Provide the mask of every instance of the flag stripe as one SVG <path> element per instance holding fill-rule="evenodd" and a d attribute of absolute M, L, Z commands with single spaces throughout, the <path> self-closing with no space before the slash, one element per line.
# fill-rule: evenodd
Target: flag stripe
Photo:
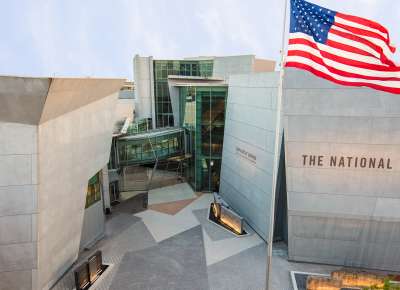
<path fill-rule="evenodd" d="M 363 39 L 365 39 L 366 42 L 369 42 L 380 50 L 378 52 L 381 50 L 383 54 L 385 54 L 386 57 L 390 56 L 392 53 L 391 49 L 385 41 L 372 37 L 368 37 L 370 36 L 355 34 L 359 37 Z M 336 23 L 333 27 L 337 30 L 347 34 L 349 34 L 355 35 L 352 32 L 340 27 L 336 26 Z"/>
<path fill-rule="evenodd" d="M 360 43 L 364 45 L 369 47 L 377 53 L 382 62 L 387 64 L 390 65 L 394 65 L 394 64 L 386 55 L 383 48 L 366 39 L 353 34 L 347 32 L 341 31 L 335 28 L 330 29 L 328 38 L 330 38 L 329 36 L 333 34 L 347 39 L 353 42 L 354 43 Z"/>
<path fill-rule="evenodd" d="M 338 27 L 345 30 L 346 31 L 362 36 L 367 37 L 371 42 L 373 38 L 382 41 L 386 46 L 387 44 L 388 49 L 393 53 L 394 48 L 390 46 L 390 44 L 387 39 L 382 36 L 379 34 L 366 30 L 346 25 L 335 20 L 335 24 L 334 22 L 335 27 Z"/>
<path fill-rule="evenodd" d="M 384 33 L 377 29 L 367 26 L 351 21 L 345 19 L 341 17 L 340 18 L 340 13 L 337 13 L 335 16 L 335 22 L 340 23 L 347 26 L 358 28 L 369 31 L 373 32 L 382 36 L 385 40 L 390 41 L 389 37 L 387 33 Z"/>
<path fill-rule="evenodd" d="M 370 74 L 378 74 L 385 73 L 385 76 L 390 77 L 400 77 L 400 68 L 392 67 L 388 69 L 384 66 L 380 65 L 367 63 L 349 58 L 348 57 L 338 56 L 337 54 L 333 54 L 324 50 L 324 48 L 319 47 L 318 49 L 311 45 L 311 43 L 301 43 L 297 41 L 289 44 L 289 53 L 293 50 L 299 51 L 303 51 L 311 53 L 317 56 L 329 59 L 338 63 L 359 69 L 364 69 L 367 75 Z"/>
<path fill-rule="evenodd" d="M 387 29 L 378 23 L 374 21 L 363 18 L 356 16 L 345 14 L 340 12 L 336 12 L 336 17 L 339 17 L 348 21 L 349 21 L 368 27 L 375 29 L 385 34 L 389 39 L 389 34 Z"/>
<path fill-rule="evenodd" d="M 331 40 L 348 46 L 354 48 L 361 50 L 378 59 L 379 61 L 380 59 L 380 54 L 370 47 L 362 43 L 356 42 L 349 39 L 330 32 L 329 31 L 328 40 L 329 41 Z"/>
<path fill-rule="evenodd" d="M 290 35 L 289 45 L 300 44 L 307 45 L 330 54 L 337 55 L 335 56 L 346 58 L 353 60 L 357 59 L 360 62 L 366 65 L 373 64 L 378 65 L 384 69 L 389 67 L 386 65 L 382 65 L 381 61 L 377 58 L 360 54 L 358 50 L 351 51 L 338 48 L 331 45 L 326 45 L 318 43 L 313 42 L 312 37 L 305 34 L 301 35 L 300 34 L 296 35 Z"/>
<path fill-rule="evenodd" d="M 294 60 L 288 60 L 286 63 L 286 67 L 293 67 L 309 71 L 319 77 L 329 80 L 338 84 L 350 86 L 355 86 L 359 87 L 364 86 L 383 91 L 396 94 L 400 94 L 400 87 L 394 87 L 386 86 L 386 82 L 376 83 L 371 83 L 367 81 L 353 79 L 347 78 L 339 78 L 340 76 L 335 77 L 328 73 L 320 70 L 320 68 L 316 68 L 308 63 L 298 62 Z"/>
<path fill-rule="evenodd" d="M 309 49 L 297 50 L 292 50 L 292 49 L 288 52 L 288 56 L 296 56 L 310 59 L 319 64 L 326 67 L 330 72 L 347 77 L 354 78 L 358 78 L 368 80 L 376 80 L 387 81 L 391 80 L 396 81 L 400 81 L 400 72 L 389 72 L 375 71 L 358 68 L 340 63 L 328 58 L 323 58 L 318 55 L 318 50 L 316 53 L 314 49 L 310 48 Z"/>
<path fill-rule="evenodd" d="M 287 58 L 287 62 L 294 62 L 301 63 L 312 66 L 316 69 L 320 70 L 322 72 L 327 74 L 336 79 L 345 81 L 356 82 L 362 82 L 380 85 L 385 85 L 388 87 L 395 88 L 399 88 L 400 90 L 400 81 L 390 81 L 372 80 L 368 80 L 355 77 L 346 77 L 342 75 L 329 71 L 327 67 L 314 61 L 313 59 L 307 57 L 295 56 L 288 56 Z"/>
<path fill-rule="evenodd" d="M 368 52 L 361 49 L 348 44 L 342 43 L 338 41 L 333 40 L 331 36 L 331 39 L 328 39 L 326 43 L 327 46 L 330 47 L 347 52 L 352 53 L 358 54 L 364 56 L 376 59 L 377 60 L 381 63 L 379 59 L 374 56 L 373 54 Z"/>

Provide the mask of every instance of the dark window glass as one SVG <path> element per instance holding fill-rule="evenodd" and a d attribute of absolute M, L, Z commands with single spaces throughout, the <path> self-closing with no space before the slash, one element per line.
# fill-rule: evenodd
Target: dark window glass
<path fill-rule="evenodd" d="M 90 180 L 89 178 L 88 184 L 86 200 L 85 208 L 87 208 L 99 201 L 101 200 L 100 177 L 99 171 L 98 173 L 94 175 Z"/>

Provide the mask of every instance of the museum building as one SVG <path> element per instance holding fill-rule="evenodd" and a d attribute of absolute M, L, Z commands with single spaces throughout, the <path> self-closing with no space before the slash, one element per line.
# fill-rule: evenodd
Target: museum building
<path fill-rule="evenodd" d="M 273 72 L 276 62 L 257 58 L 253 55 L 230 56 L 224 57 L 197 57 L 178 60 L 158 60 L 151 57 L 143 57 L 136 55 L 134 59 L 134 69 L 136 100 L 135 115 L 136 121 L 150 120 L 152 129 L 175 128 L 183 129 L 183 133 L 174 144 L 179 143 L 171 152 L 168 138 L 164 137 L 165 143 L 165 151 L 161 140 L 156 140 L 152 143 L 157 146 L 143 146 L 144 141 L 137 140 L 134 144 L 133 137 L 119 140 L 118 152 L 119 160 L 123 160 L 119 167 L 138 164 L 142 155 L 138 156 L 137 151 L 141 154 L 145 151 L 148 156 L 155 154 L 161 157 L 178 154 L 177 146 L 187 157 L 185 167 L 186 179 L 195 191 L 218 191 L 219 186 L 224 132 L 226 101 L 228 94 L 228 84 L 229 76 L 233 74 L 244 73 Z M 130 156 L 128 163 L 126 156 Z"/>
<path fill-rule="evenodd" d="M 289 260 L 395 271 L 400 271 L 400 121 L 400 99 L 395 95 L 362 88 L 339 86 L 297 69 L 285 69 L 282 94 L 281 128 L 277 128 L 277 100 L 280 84 L 280 73 L 274 71 L 275 62 L 248 56 L 207 57 L 178 60 L 155 60 L 151 57 L 134 57 L 135 91 L 133 99 L 133 85 L 118 79 L 0 77 L 0 174 L 0 233 L 8 233 L 0 236 L 0 278 L 7 288 L 48 289 L 74 264 L 80 251 L 100 238 L 104 232 L 104 214 L 110 207 L 109 183 L 114 184 L 113 173 L 116 168 L 153 161 L 155 150 L 160 158 L 185 154 L 185 178 L 195 191 L 217 192 L 264 240 L 268 242 L 272 199 L 275 138 L 279 129 L 279 168 L 276 189 L 273 239 L 287 241 Z M 114 127 L 117 115 L 122 126 L 116 132 Z M 143 140 L 153 140 L 154 147 L 145 145 Z M 129 118 L 136 121 L 128 127 Z"/>
<path fill-rule="evenodd" d="M 136 93 L 136 112 L 140 118 L 151 118 L 154 127 L 173 126 L 184 129 L 183 151 L 192 157 L 185 176 L 195 190 L 218 191 L 234 210 L 244 217 L 247 223 L 263 238 L 268 241 L 273 184 L 272 180 L 276 130 L 279 130 L 280 151 L 278 177 L 275 200 L 274 239 L 288 242 L 289 260 L 396 271 L 400 271 L 400 216 L 397 209 L 400 205 L 400 173 L 399 169 L 400 135 L 400 99 L 395 95 L 366 88 L 348 87 L 334 84 L 297 69 L 286 69 L 283 77 L 281 128 L 277 128 L 277 99 L 280 83 L 280 73 L 273 71 L 273 63 L 265 60 L 259 64 L 254 56 L 210 58 L 196 58 L 178 61 L 158 61 L 148 57 L 135 56 L 134 64 Z"/>
<path fill-rule="evenodd" d="M 288 244 L 289 260 L 395 271 L 400 271 L 400 217 L 398 209 L 400 205 L 400 98 L 396 95 L 363 88 L 345 87 L 317 78 L 309 73 L 294 69 L 286 69 L 283 81 L 283 96 L 280 161 L 275 203 L 274 230 L 274 240 L 285 240 Z M 272 184 L 273 157 L 276 116 L 276 104 L 279 82 L 277 73 L 230 76 L 222 159 L 220 193 L 264 239 L 268 239 Z"/>

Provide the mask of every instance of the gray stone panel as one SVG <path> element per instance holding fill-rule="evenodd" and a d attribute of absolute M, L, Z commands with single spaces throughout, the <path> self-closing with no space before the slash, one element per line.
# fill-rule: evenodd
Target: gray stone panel
<path fill-rule="evenodd" d="M 275 139 L 276 113 L 276 101 L 279 73 L 252 73 L 246 74 L 232 75 L 229 80 L 229 93 L 227 101 L 227 106 L 224 137 L 224 143 L 222 163 L 220 192 L 223 197 L 231 206 L 235 210 L 244 217 L 246 221 L 265 239 L 267 238 L 272 186 L 273 158 Z"/>
<path fill-rule="evenodd" d="M 274 144 L 273 141 L 275 137 L 272 131 L 271 132 L 267 132 L 261 128 L 255 127 L 245 123 L 239 122 L 234 120 L 230 120 L 226 123 L 225 130 L 225 135 L 228 139 L 232 136 L 236 137 L 238 140 L 248 144 L 266 151 L 273 152 L 273 148 Z"/>
<path fill-rule="evenodd" d="M 359 144 L 337 143 L 331 143 L 322 141 L 318 142 L 298 142 L 286 142 L 286 147 L 288 150 L 287 156 L 288 154 L 287 163 L 288 167 L 303 168 L 315 168 L 331 170 L 356 170 L 364 173 L 373 171 L 379 173 L 383 172 L 392 173 L 400 173 L 400 156 L 398 153 L 399 146 L 390 144 L 391 145 Z M 308 163 L 304 164 L 303 155 L 310 155 L 323 156 L 322 161 L 322 165 L 318 166 Z M 330 160 L 331 156 L 343 157 L 345 158 L 350 157 L 354 158 L 350 162 L 350 167 L 348 164 L 348 159 L 345 160 L 345 164 L 341 167 L 339 166 L 339 162 L 335 165 L 331 165 Z M 354 157 L 358 157 L 358 160 L 362 158 L 375 158 L 375 166 L 370 166 L 368 162 L 362 169 L 359 161 L 357 167 L 354 165 L 355 161 Z M 378 168 L 378 165 L 380 158 L 384 158 L 384 164 L 383 168 Z M 390 159 L 390 168 L 387 168 L 387 159 Z"/>
<path fill-rule="evenodd" d="M 348 219 L 332 218 L 320 217 L 316 218 L 311 216 L 292 216 L 291 225 L 293 229 L 292 234 L 295 237 L 315 239 L 340 240 L 349 241 L 356 241 L 361 237 L 362 230 L 366 223 L 362 221 L 355 219 Z"/>
<path fill-rule="evenodd" d="M 399 190 L 400 186 L 400 180 L 397 173 L 384 171 L 378 172 L 371 170 L 364 171 L 356 170 L 322 170 L 315 168 L 305 168 L 289 167 L 287 170 L 288 175 L 287 182 L 287 190 L 291 192 L 315 192 L 329 194 L 333 194 L 339 191 L 341 195 L 361 195 L 365 197 L 369 196 L 376 197 L 378 196 L 391 198 L 399 198 L 400 194 Z"/>
<path fill-rule="evenodd" d="M 105 166 L 108 161 L 117 93 L 124 80 L 76 79 L 72 78 L 64 79 L 0 77 L 0 241 L 0 288 L 7 284 L 6 289 L 26 289 L 27 284 L 32 289 L 48 288 L 72 265 L 78 254 L 87 184 L 88 179 Z M 19 279 L 12 279 L 22 273 L 30 273 Z"/>
<path fill-rule="evenodd" d="M 364 219 L 368 219 L 369 217 L 373 216 L 377 201 L 377 198 L 373 197 L 351 196 L 347 195 L 333 194 L 307 193 L 301 193 L 291 192 L 288 204 L 288 209 L 289 215 L 292 214 L 315 215 L 332 217 L 330 216 L 352 217 Z"/>
<path fill-rule="evenodd" d="M 337 88 L 331 90 L 327 89 L 316 88 L 304 89 L 297 88 L 295 89 L 289 89 L 285 90 L 285 110 L 288 115 L 301 113 L 303 115 L 313 115 L 322 116 L 326 115 L 333 116 L 349 116 L 358 117 L 367 116 L 365 117 L 375 116 L 394 115 L 399 116 L 398 112 L 393 109 L 392 106 L 399 108 L 400 102 L 389 101 L 391 97 L 385 94 L 376 93 L 370 90 L 359 89 Z M 349 90 L 351 93 L 351 98 L 349 98 Z M 335 102 L 331 103 L 334 97 Z"/>
<path fill-rule="evenodd" d="M 213 241 L 217 241 L 231 238 L 233 237 L 232 233 L 231 233 L 224 229 L 216 225 L 208 220 L 209 209 L 208 208 L 204 209 L 193 210 L 193 214 L 194 214 L 204 230 L 211 239 Z"/>
<path fill-rule="evenodd" d="M 0 76 L 0 121 L 27 124 L 38 124 L 40 119 L 49 88 L 51 82 L 49 78 L 33 78 Z"/>
<path fill-rule="evenodd" d="M 365 117 L 352 117 L 324 116 L 326 117 L 309 115 L 302 116 L 298 115 L 287 115 L 285 122 L 285 129 L 287 137 L 287 141 L 318 142 L 323 141 L 327 142 L 348 143 L 354 143 L 358 144 L 368 142 L 371 138 L 371 129 L 372 122 L 371 118 Z"/>
<path fill-rule="evenodd" d="M 254 146 L 250 143 L 241 139 L 228 135 L 224 136 L 224 157 L 226 154 L 227 159 L 226 163 L 230 168 L 234 169 L 238 166 L 241 166 L 242 171 L 238 173 L 253 182 L 253 178 L 257 179 L 258 175 L 259 177 L 268 179 L 267 175 L 271 176 L 272 174 L 273 157 L 271 152 L 258 148 Z M 245 150 L 256 156 L 256 161 L 250 160 L 245 156 L 237 151 L 239 150 Z M 256 183 L 263 187 L 264 187 L 264 183 Z M 258 171 L 253 171 L 255 167 Z"/>
<path fill-rule="evenodd" d="M 253 71 L 253 66 L 255 59 L 254 55 L 243 55 L 241 56 L 214 57 L 213 72 L 213 77 L 216 77 L 228 79 L 230 75 L 234 74 L 238 74 L 249 73 Z"/>
<path fill-rule="evenodd" d="M 227 115 L 228 119 L 236 121 L 269 131 L 274 131 L 276 124 L 276 113 L 274 110 L 270 109 L 255 107 L 251 105 L 245 106 L 241 104 L 237 104 L 228 102 L 227 109 L 228 114 Z"/>
<path fill-rule="evenodd" d="M 196 289 L 201 290 L 208 289 L 207 270 L 201 225 L 196 227 L 161 242 L 157 246 L 146 249 L 140 251 L 130 252 L 124 255 L 118 270 L 111 285 L 110 289 L 119 290 L 131 289 L 176 290 Z"/>
<path fill-rule="evenodd" d="M 153 118 L 153 128 L 155 123 L 155 111 L 153 99 L 154 99 L 154 91 L 153 68 L 153 57 L 140 57 L 139 55 L 135 55 L 134 60 L 134 77 L 136 101 L 135 112 L 135 117 L 139 119 L 146 118 Z"/>
<path fill-rule="evenodd" d="M 0 150 L 1 154 L 32 154 L 37 153 L 37 126 L 31 125 L 27 125 L 15 123 L 10 123 L 0 122 Z"/>
<path fill-rule="evenodd" d="M 35 212 L 37 208 L 37 185 L 24 185 L 22 186 L 16 186 L 0 187 L 0 216 L 14 215 L 19 214 L 25 214 Z"/>
<path fill-rule="evenodd" d="M 105 231 L 105 218 L 103 208 L 103 198 L 101 200 L 92 205 L 88 208 L 85 209 L 83 222 L 81 238 L 80 245 L 80 249 L 83 249 L 91 244 L 103 236 Z"/>
<path fill-rule="evenodd" d="M 267 239 L 268 231 L 267 225 L 269 220 L 269 216 L 265 213 L 269 213 L 270 205 L 270 199 L 266 193 L 260 192 L 259 193 L 261 197 L 266 197 L 264 203 L 258 205 L 254 200 L 250 200 L 246 195 L 246 192 L 242 192 L 238 190 L 231 185 L 230 180 L 221 179 L 221 188 L 223 188 L 223 197 L 236 212 L 243 216 L 245 220 L 259 235 L 265 239 Z"/>
<path fill-rule="evenodd" d="M 327 116 L 322 118 L 315 115 L 286 115 L 285 123 L 288 135 L 287 141 L 320 142 L 318 141 L 350 143 L 360 144 L 364 143 L 371 144 L 386 144 L 384 145 L 397 144 L 400 142 L 400 119 L 396 117 L 391 118 L 385 117 L 368 117 L 364 116 L 360 117 L 338 116 Z"/>
<path fill-rule="evenodd" d="M 0 186 L 28 185 L 32 183 L 31 155 L 0 155 Z"/>
<path fill-rule="evenodd" d="M 113 263 L 117 260 L 120 261 L 125 253 L 128 252 L 138 251 L 152 247 L 156 246 L 157 244 L 152 235 L 143 222 L 136 218 L 129 221 L 133 222 L 129 225 L 125 224 L 120 228 L 119 227 L 111 228 L 113 224 L 121 222 L 124 218 L 122 215 L 121 217 L 113 221 L 112 224 L 105 226 L 107 227 L 105 240 L 104 241 L 106 245 L 101 247 L 106 262 Z M 128 227 L 125 230 L 124 227 Z"/>
<path fill-rule="evenodd" d="M 37 258 L 36 253 L 36 243 L 24 243 L 20 244 L 16 244 L 0 245 L 0 272 L 12 271 L 25 270 L 30 270 L 36 267 L 36 262 Z"/>
<path fill-rule="evenodd" d="M 41 288 L 50 287 L 58 280 L 77 258 L 81 240 L 88 180 L 106 165 L 109 159 L 112 131 L 115 117 L 113 113 L 117 99 L 117 93 L 104 97 L 100 94 L 99 99 L 70 112 L 40 124 L 38 131 L 39 147 L 38 163 L 39 171 L 38 181 L 40 185 L 38 199 L 39 220 L 38 225 L 38 283 Z M 55 116 L 50 111 L 48 117 Z M 82 84 L 78 82 L 77 87 Z M 76 96 L 77 89 L 73 95 Z M 93 93 L 90 98 L 94 97 Z"/>
<path fill-rule="evenodd" d="M 25 271 L 5 272 L 0 273 L 0 290 L 32 290 L 32 274 L 30 270 Z M 18 283 L 14 282 L 18 281 Z"/>
<path fill-rule="evenodd" d="M 292 69 L 285 71 L 284 92 L 284 119 L 289 227 L 289 258 L 293 260 L 400 271 L 399 241 L 400 175 L 400 100 L 398 96 L 364 88 L 355 88 L 340 86 L 318 78 L 306 72 Z M 392 168 L 363 168 L 352 166 L 338 167 L 330 165 L 329 156 L 390 158 Z M 322 164 L 318 167 L 303 161 L 303 154 L 308 155 L 324 156 Z"/>
<path fill-rule="evenodd" d="M 36 122 L 30 115 L 23 116 L 23 109 L 15 108 L 14 117 L 19 118 L 18 123 L 0 122 L 0 223 L 0 289 L 31 289 L 32 285 L 32 270 L 37 268 L 37 229 L 36 224 L 37 202 L 37 143 L 37 126 L 20 123 Z M 38 83 L 27 78 L 22 84 L 34 86 L 30 88 L 18 88 L 14 93 L 32 89 L 31 102 L 41 102 L 35 94 Z M 24 104 L 17 103 L 28 96 L 24 95 L 22 99 L 17 96 L 7 104 L 11 106 L 25 105 L 24 109 L 29 107 L 29 101 Z M 37 107 L 32 103 L 32 114 Z M 19 279 L 18 275 L 26 275 Z M 8 121 L 15 121 L 11 117 Z M 0 103 L 5 100 L 0 98 Z M 1 77 L 0 82 L 5 81 Z M 22 81 L 18 78 L 17 82 Z"/>
<path fill-rule="evenodd" d="M 304 217 L 290 216 L 290 224 L 295 230 L 291 232 L 289 243 L 289 258 L 295 260 L 309 262 L 314 262 L 357 267 L 365 267 L 367 264 L 369 268 L 380 269 L 384 269 L 394 271 L 398 269 L 400 265 L 399 261 L 400 257 L 399 250 L 400 246 L 398 232 L 398 226 L 393 223 L 379 222 L 372 222 L 356 220 L 336 218 Z"/>
<path fill-rule="evenodd" d="M 8 216 L 0 217 L 0 245 L 18 243 L 24 243 L 32 241 L 32 215 L 18 215 L 16 216 Z"/>
<path fill-rule="evenodd" d="M 236 289 L 234 290 L 265 289 L 265 284 L 266 280 L 265 276 L 266 270 L 266 262 L 267 246 L 263 242 L 261 245 L 248 249 L 238 254 L 212 265 L 208 269 L 208 276 L 210 287 L 210 289 L 227 290 Z"/>

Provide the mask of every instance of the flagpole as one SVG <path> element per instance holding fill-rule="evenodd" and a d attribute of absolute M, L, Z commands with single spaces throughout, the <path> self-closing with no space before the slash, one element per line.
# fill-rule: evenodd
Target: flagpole
<path fill-rule="evenodd" d="M 284 14 L 283 21 L 283 28 L 281 48 L 280 72 L 280 76 L 277 99 L 277 105 L 275 141 L 274 152 L 274 164 L 272 180 L 272 191 L 270 211 L 270 220 L 268 241 L 267 260 L 266 283 L 266 290 L 273 290 L 271 281 L 272 265 L 273 239 L 274 230 L 275 212 L 275 203 L 278 174 L 280 155 L 279 157 L 280 147 L 281 119 L 282 115 L 282 101 L 283 89 L 284 67 L 285 50 L 286 34 L 287 12 L 288 6 L 288 0 L 285 0 Z"/>

